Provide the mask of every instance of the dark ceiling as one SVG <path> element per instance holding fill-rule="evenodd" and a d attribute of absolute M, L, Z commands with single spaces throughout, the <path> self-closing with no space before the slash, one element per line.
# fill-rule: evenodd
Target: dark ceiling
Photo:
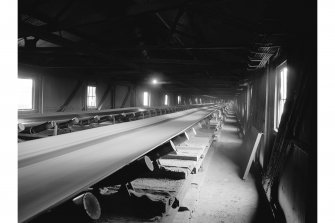
<path fill-rule="evenodd" d="M 293 25 L 299 24 L 294 22 L 289 27 L 290 21 L 287 16 L 293 16 L 286 9 L 285 3 L 280 1 L 254 0 L 124 0 L 120 1 L 102 0 L 91 1 L 71 0 L 19 0 L 18 38 L 19 52 L 19 63 L 59 69 L 73 69 L 100 70 L 119 80 L 130 80 L 135 83 L 140 82 L 155 73 L 169 83 L 165 88 L 177 91 L 189 91 L 211 95 L 236 95 L 241 89 L 241 85 L 250 78 L 255 71 L 263 68 L 271 56 L 277 55 L 285 44 Z"/>

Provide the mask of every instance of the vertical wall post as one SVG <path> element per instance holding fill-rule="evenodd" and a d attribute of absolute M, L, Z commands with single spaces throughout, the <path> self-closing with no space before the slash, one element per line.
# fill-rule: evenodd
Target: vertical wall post
<path fill-rule="evenodd" d="M 115 108 L 115 90 L 116 86 L 114 85 L 112 85 L 111 89 L 110 93 L 111 91 L 111 108 Z"/>
<path fill-rule="evenodd" d="M 121 108 L 125 108 L 123 107 L 125 106 L 128 99 L 131 93 L 132 89 L 132 87 L 130 86 L 128 86 L 128 89 L 124 98 L 121 105 Z M 130 100 L 131 102 L 131 97 Z"/>
<path fill-rule="evenodd" d="M 137 99 L 136 101 L 137 97 L 137 93 L 135 85 L 133 88 L 133 105 L 131 106 L 136 107 L 137 105 Z M 149 107 L 150 105 L 150 93 L 149 95 Z"/>
<path fill-rule="evenodd" d="M 78 80 L 78 81 L 76 85 L 68 97 L 65 101 L 57 110 L 57 112 L 61 112 L 65 111 L 65 110 L 75 96 L 77 92 L 78 92 L 80 88 L 81 89 L 83 85 L 83 81 L 82 80 Z"/>
<path fill-rule="evenodd" d="M 130 107 L 136 107 L 136 89 L 133 84 L 132 86 L 131 84 L 130 89 Z"/>
<path fill-rule="evenodd" d="M 263 168 L 265 167 L 265 150 L 266 150 L 269 144 L 269 85 L 270 77 L 269 79 L 270 71 L 270 64 L 268 60 L 266 67 L 267 65 L 266 72 L 266 86 L 265 105 L 265 109 L 264 116 L 265 114 L 264 121 L 265 119 L 264 130 L 264 134 L 263 147 L 261 147 L 264 151 L 261 151 L 261 157 L 260 161 Z"/>
<path fill-rule="evenodd" d="M 108 84 L 106 89 L 102 96 L 100 101 L 97 107 L 97 110 L 101 110 L 105 100 L 106 100 L 108 94 L 111 89 L 111 85 L 109 84 Z"/>
<path fill-rule="evenodd" d="M 45 80 L 44 75 L 41 75 L 39 83 L 40 83 L 39 92 L 39 110 L 42 115 L 44 112 L 44 87 L 45 83 L 44 78 Z"/>

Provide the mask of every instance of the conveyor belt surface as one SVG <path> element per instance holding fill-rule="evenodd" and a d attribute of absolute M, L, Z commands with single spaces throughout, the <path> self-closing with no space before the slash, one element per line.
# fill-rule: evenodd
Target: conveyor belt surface
<path fill-rule="evenodd" d="M 214 107 L 207 107 L 203 108 L 197 108 L 122 124 L 102 127 L 58 136 L 20 143 L 18 146 L 19 165 L 18 176 L 19 222 L 27 220 L 41 212 L 66 200 L 86 189 L 90 186 L 113 173 L 124 166 L 177 135 L 215 111 Z"/>
<path fill-rule="evenodd" d="M 79 118 L 90 117 L 97 115 L 103 116 L 104 115 L 116 114 L 120 113 L 133 112 L 145 110 L 145 109 L 138 107 L 129 107 L 127 108 L 111 109 L 99 111 L 95 110 L 94 111 L 76 112 L 60 112 L 44 114 L 19 114 L 19 116 L 18 123 L 22 123 L 23 124 L 27 127 L 28 126 L 36 125 L 49 121 L 65 121 L 70 120 L 75 117 Z"/>

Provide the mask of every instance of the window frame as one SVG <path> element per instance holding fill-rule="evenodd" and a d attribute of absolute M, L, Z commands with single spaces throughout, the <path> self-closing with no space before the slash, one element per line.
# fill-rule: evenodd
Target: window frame
<path fill-rule="evenodd" d="M 167 106 L 169 105 L 169 99 L 168 94 L 165 94 L 164 97 L 164 105 Z"/>
<path fill-rule="evenodd" d="M 181 96 L 179 94 L 177 97 L 177 104 L 180 105 L 181 103 Z"/>
<path fill-rule="evenodd" d="M 88 110 L 92 110 L 97 109 L 97 86 L 94 84 L 88 84 L 86 87 L 86 107 Z M 88 99 L 89 97 L 93 97 L 91 98 L 95 97 L 95 106 L 92 106 L 88 105 L 89 100 Z M 95 96 L 89 96 L 89 87 L 95 88 Z"/>
<path fill-rule="evenodd" d="M 143 94 L 143 106 L 148 107 L 150 107 L 150 92 L 148 91 L 144 91 Z M 147 93 L 147 104 L 146 106 L 144 102 L 146 101 L 144 101 L 145 99 L 145 93 Z"/>
<path fill-rule="evenodd" d="M 287 62 L 286 60 L 276 67 L 275 74 L 275 92 L 274 97 L 275 95 L 274 102 L 274 124 L 273 128 L 275 132 L 278 132 L 279 127 L 284 109 L 285 104 L 287 99 L 288 71 L 287 66 Z M 286 70 L 286 81 L 284 89 L 285 94 L 285 98 L 283 99 L 281 94 L 281 90 L 283 82 L 282 78 L 281 73 L 285 68 Z M 283 102 L 281 106 L 281 103 L 284 99 L 284 104 Z"/>
<path fill-rule="evenodd" d="M 32 81 L 32 109 L 19 109 L 17 103 L 17 108 L 18 114 L 27 114 L 39 113 L 43 112 L 41 111 L 43 104 L 40 103 L 42 103 L 41 86 L 43 84 L 40 77 L 39 76 L 31 75 L 18 75 L 17 78 L 20 79 L 31 79 Z"/>
<path fill-rule="evenodd" d="M 24 109 L 26 108 L 19 108 L 18 106 L 18 110 L 24 112 L 33 111 L 35 108 L 35 101 L 34 96 L 35 98 L 35 91 L 34 93 L 35 86 L 34 82 L 35 82 L 33 78 L 20 78 L 19 76 L 18 80 L 31 80 L 31 103 L 30 101 L 31 105 L 31 108 Z"/>

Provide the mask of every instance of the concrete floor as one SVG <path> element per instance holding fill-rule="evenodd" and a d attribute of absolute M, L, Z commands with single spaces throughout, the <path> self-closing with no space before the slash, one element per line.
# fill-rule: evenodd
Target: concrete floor
<path fill-rule="evenodd" d="M 259 206 L 260 201 L 254 178 L 250 173 L 246 181 L 241 180 L 241 171 L 239 165 L 241 158 L 242 140 L 238 136 L 238 129 L 235 121 L 231 118 L 218 133 L 217 140 L 210 152 L 204 165 L 204 171 L 199 173 L 194 183 L 197 187 L 197 192 L 192 191 L 186 197 L 185 204 L 191 196 L 195 201 L 191 211 L 189 223 L 212 222 L 270 222 L 259 217 Z"/>

